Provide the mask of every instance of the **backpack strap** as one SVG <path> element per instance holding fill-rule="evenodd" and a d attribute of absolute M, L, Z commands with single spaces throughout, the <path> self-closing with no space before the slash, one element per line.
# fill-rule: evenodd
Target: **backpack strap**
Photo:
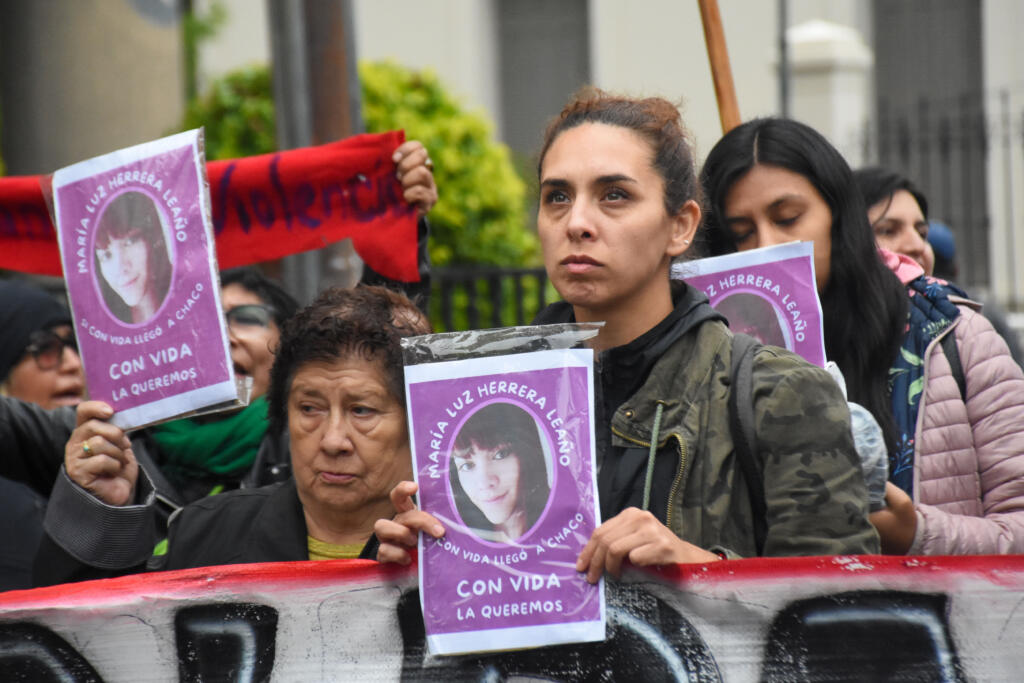
<path fill-rule="evenodd" d="M 952 374 L 957 384 L 962 401 L 966 404 L 966 380 L 961 361 L 954 333 L 950 331 L 942 337 L 940 341 L 943 351 L 951 368 Z"/>
<path fill-rule="evenodd" d="M 762 554 L 767 532 L 767 514 L 762 469 L 757 460 L 758 446 L 754 416 L 752 370 L 754 352 L 761 344 L 750 335 L 736 334 L 732 337 L 731 382 L 729 400 L 729 411 L 730 429 L 736 457 L 747 486 L 753 518 L 755 542 L 758 555 Z"/>

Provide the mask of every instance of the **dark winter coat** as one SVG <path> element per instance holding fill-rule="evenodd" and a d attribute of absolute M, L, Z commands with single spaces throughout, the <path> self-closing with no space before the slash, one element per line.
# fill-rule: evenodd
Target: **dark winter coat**
<path fill-rule="evenodd" d="M 701 293 L 689 287 L 675 285 L 673 314 L 632 343 L 598 353 L 595 365 L 600 395 L 597 408 L 598 479 L 603 519 L 642 502 L 650 442 L 657 443 L 650 510 L 680 538 L 705 549 L 741 558 L 757 555 L 750 498 L 734 452 L 728 406 L 732 347 L 730 330 Z M 766 501 L 767 534 L 762 554 L 768 556 L 863 554 L 879 552 L 878 537 L 868 518 L 867 491 L 851 435 L 849 410 L 840 390 L 827 372 L 780 348 L 763 346 L 754 355 L 752 397 L 754 412 Z M 539 314 L 537 323 L 569 322 L 572 318 L 572 308 L 561 302 Z M 660 426 L 654 431 L 655 415 L 660 411 Z"/>

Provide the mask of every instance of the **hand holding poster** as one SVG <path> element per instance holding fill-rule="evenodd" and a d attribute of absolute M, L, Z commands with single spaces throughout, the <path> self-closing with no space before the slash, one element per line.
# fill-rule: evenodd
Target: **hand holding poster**
<path fill-rule="evenodd" d="M 210 218 L 210 205 L 199 132 L 195 130 L 114 152 L 58 170 L 52 178 L 53 211 L 76 333 L 91 399 L 105 401 L 116 410 L 112 422 L 125 430 L 216 405 L 237 403 L 238 397 L 220 302 Z"/>
<path fill-rule="evenodd" d="M 731 331 L 753 336 L 763 343 L 786 348 L 814 364 L 823 367 L 826 361 L 823 336 L 822 313 L 816 286 L 813 257 L 813 244 L 809 242 L 795 242 L 676 264 L 672 268 L 672 278 L 684 280 L 707 295 L 712 306 L 727 317 Z"/>
<path fill-rule="evenodd" d="M 603 583 L 591 586 L 575 568 L 576 559 L 598 523 L 594 450 L 592 350 L 554 349 L 532 352 L 406 366 L 406 388 L 411 440 L 420 507 L 440 520 L 447 531 L 442 538 L 419 537 L 419 566 L 422 606 L 429 650 L 436 655 L 601 640 L 606 632 Z"/>

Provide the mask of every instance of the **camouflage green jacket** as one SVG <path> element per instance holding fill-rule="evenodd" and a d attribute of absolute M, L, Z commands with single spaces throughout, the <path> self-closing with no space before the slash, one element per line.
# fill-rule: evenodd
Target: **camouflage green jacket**
<path fill-rule="evenodd" d="M 766 346 L 756 353 L 753 365 L 753 398 L 759 448 L 766 456 L 763 465 L 767 518 L 764 556 L 867 554 L 879 552 L 878 536 L 868 520 L 867 491 L 851 435 L 849 412 L 838 387 L 826 372 L 781 349 Z M 722 321 L 708 319 L 680 336 L 656 362 L 644 384 L 618 408 L 611 420 L 612 445 L 622 448 L 649 448 L 652 438 L 657 438 L 659 457 L 667 450 L 679 458 L 668 498 L 665 522 L 679 537 L 702 548 L 726 552 L 731 558 L 756 556 L 750 499 L 733 450 L 728 411 L 732 335 Z M 659 434 L 652 435 L 657 404 L 664 405 Z"/>

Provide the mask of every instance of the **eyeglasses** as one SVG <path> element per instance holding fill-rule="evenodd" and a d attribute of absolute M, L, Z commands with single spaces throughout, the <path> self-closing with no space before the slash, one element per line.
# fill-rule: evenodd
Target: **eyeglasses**
<path fill-rule="evenodd" d="M 31 354 L 40 370 L 49 370 L 59 366 L 63 357 L 63 351 L 66 346 L 76 353 L 78 352 L 77 342 L 73 334 L 63 337 L 50 330 L 41 330 L 30 334 L 29 343 L 26 349 L 26 354 Z"/>
<path fill-rule="evenodd" d="M 247 304 L 234 307 L 224 313 L 229 326 L 234 330 L 241 333 L 253 331 L 257 328 L 269 328 L 274 321 L 273 316 L 273 309 L 259 304 Z"/>

